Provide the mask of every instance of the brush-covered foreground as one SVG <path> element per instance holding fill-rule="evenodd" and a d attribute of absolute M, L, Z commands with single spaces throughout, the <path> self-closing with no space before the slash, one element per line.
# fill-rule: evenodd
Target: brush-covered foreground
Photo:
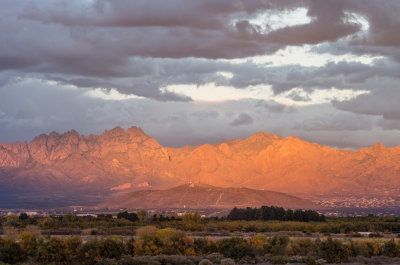
<path fill-rule="evenodd" d="M 0 240 L 0 264 L 115 264 L 121 265 L 138 264 L 164 265 L 171 264 L 194 265 L 229 264 L 323 264 L 327 263 L 374 264 L 400 264 L 400 244 L 393 231 L 400 226 L 400 218 L 363 217 L 355 218 L 329 218 L 323 222 L 267 221 L 231 221 L 212 218 L 207 219 L 195 214 L 188 214 L 182 217 L 154 215 L 150 217 L 144 210 L 137 213 L 119 213 L 117 220 L 108 215 L 80 217 L 73 215 L 42 217 L 30 217 L 25 214 L 17 216 L 4 216 L 0 218 L 3 234 Z M 370 231 L 369 238 L 363 238 L 359 231 Z"/>
<path fill-rule="evenodd" d="M 87 240 L 79 236 L 42 236 L 38 230 L 28 229 L 20 233 L 7 233 L 0 241 L 0 261 L 9 264 L 96 264 L 109 265 L 116 264 L 120 265 L 139 264 L 161 265 L 174 264 L 190 265 L 194 264 L 205 265 L 219 264 L 226 265 L 238 263 L 245 264 L 314 264 L 337 263 L 356 261 L 363 262 L 362 264 L 378 264 L 382 261 L 393 262 L 399 262 L 400 252 L 400 243 L 394 239 L 341 239 L 323 238 L 319 239 L 305 238 L 291 238 L 287 236 L 278 236 L 268 237 L 262 234 L 246 237 L 233 236 L 221 239 L 205 237 L 192 237 L 172 228 L 158 229 L 153 226 L 144 226 L 137 229 L 135 237 L 126 238 L 119 236 L 97 237 Z"/>

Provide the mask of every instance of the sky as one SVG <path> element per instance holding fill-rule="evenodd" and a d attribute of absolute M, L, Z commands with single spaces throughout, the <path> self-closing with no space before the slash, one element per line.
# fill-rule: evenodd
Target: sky
<path fill-rule="evenodd" d="M 400 0 L 53 0 L 1 0 L 0 17 L 0 142 L 29 141 L 38 134 L 54 131 L 62 133 L 72 129 L 84 134 L 97 134 L 117 126 L 125 127 L 138 126 L 165 146 L 176 147 L 220 142 L 230 139 L 247 137 L 260 131 L 286 136 L 295 135 L 305 140 L 335 147 L 353 149 L 370 146 L 377 141 L 392 147 L 400 144 Z"/>

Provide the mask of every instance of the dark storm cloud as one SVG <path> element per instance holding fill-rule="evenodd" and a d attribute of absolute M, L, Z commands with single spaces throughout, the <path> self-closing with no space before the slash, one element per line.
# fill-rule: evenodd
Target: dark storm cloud
<path fill-rule="evenodd" d="M 249 114 L 245 113 L 240 113 L 230 124 L 230 125 L 235 126 L 240 126 L 247 125 L 253 123 L 254 120 L 253 119 Z"/>
<path fill-rule="evenodd" d="M 345 10 L 342 6 L 338 5 L 336 0 L 315 0 L 310 2 L 308 13 L 309 16 L 314 18 L 312 22 L 308 24 L 289 27 L 277 30 L 269 34 L 268 40 L 272 42 L 282 43 L 290 45 L 311 44 L 316 44 L 328 41 L 334 41 L 338 39 L 358 32 L 361 28 L 360 24 L 347 22 L 344 20 L 345 16 Z"/>
<path fill-rule="evenodd" d="M 175 146 L 247 136 L 253 132 L 263 130 L 284 135 L 296 134 L 306 139 L 337 146 L 358 147 L 372 143 L 371 133 L 391 146 L 395 143 L 399 117 L 400 41 L 400 2 L 392 0 L 137 0 L 94 0 L 90 1 L 66 0 L 52 1 L 2 0 L 0 13 L 0 140 L 26 139 L 47 130 L 65 131 L 74 128 L 85 133 L 97 132 L 115 126 L 142 125 L 164 143 Z M 366 90 L 372 92 L 350 100 L 312 107 L 291 107 L 272 101 L 238 101 L 199 106 L 189 97 L 163 89 L 170 85 L 183 84 L 205 85 L 209 83 L 241 89 L 250 89 L 254 86 L 271 86 L 275 94 L 287 92 L 289 98 L 302 102 L 310 102 L 309 94 L 318 89 Z M 348 61 L 331 62 L 321 67 L 305 67 L 301 63 L 281 66 L 224 60 L 271 54 L 290 45 L 299 46 L 310 44 L 313 52 L 343 55 L 367 56 L 383 56 L 370 64 Z M 298 8 L 305 8 L 311 22 L 306 24 L 285 26 L 275 29 L 265 21 L 254 24 L 254 18 L 263 13 L 280 16 L 281 12 L 286 12 Z M 96 88 L 139 96 L 144 99 L 115 101 L 88 97 L 85 93 Z M 233 78 L 223 76 L 218 72 L 229 72 Z M 305 93 L 298 93 L 292 88 L 300 88 Z M 66 85 L 75 86 L 65 90 Z"/>
<path fill-rule="evenodd" d="M 78 2 L 68 1 L 63 1 L 63 11 L 61 12 L 59 8 L 59 3 L 53 5 L 51 1 L 42 1 L 42 3 L 35 3 L 26 6 L 20 17 L 27 18 L 45 23 L 57 23 L 69 26 L 117 27 L 184 27 L 204 29 L 219 29 L 226 28 L 227 24 L 234 14 L 251 14 L 268 9 L 283 9 L 305 5 L 308 1 L 290 0 L 202 0 L 197 1 L 177 0 L 138 0 L 134 1 L 124 0 L 99 0 L 92 2 L 86 2 L 82 1 Z"/>
<path fill-rule="evenodd" d="M 400 106 L 399 102 L 400 96 L 400 90 L 398 86 L 394 88 L 390 87 L 391 88 L 385 87 L 377 88 L 373 90 L 368 94 L 361 95 L 354 99 L 346 101 L 338 102 L 336 101 L 332 104 L 339 109 L 361 114 L 373 115 L 380 116 L 387 120 L 400 120 Z"/>
<path fill-rule="evenodd" d="M 399 6 L 392 3 L 387 7 L 375 1 L 348 1 L 317 0 L 307 1 L 272 1 L 210 0 L 188 1 L 183 0 L 93 1 L 46 1 L 34 2 L 22 0 L 18 2 L 8 0 L 3 3 L 2 16 L 0 24 L 2 47 L 0 54 L 0 69 L 18 71 L 24 74 L 37 73 L 46 74 L 48 79 L 63 78 L 71 81 L 92 78 L 99 87 L 114 88 L 124 93 L 162 100 L 189 100 L 189 98 L 169 92 L 160 93 L 160 88 L 173 84 L 184 84 L 193 83 L 198 85 L 212 82 L 241 88 L 261 84 L 271 84 L 277 94 L 299 86 L 310 88 L 344 87 L 349 85 L 340 78 L 335 78 L 339 70 L 331 76 L 327 66 L 317 72 L 301 67 L 294 69 L 290 67 L 277 69 L 248 64 L 238 65 L 216 62 L 214 58 L 236 58 L 271 53 L 287 45 L 314 44 L 332 42 L 360 31 L 360 23 L 348 19 L 348 11 L 369 18 L 370 31 L 364 36 L 354 35 L 350 42 L 346 42 L 348 47 L 374 45 L 374 35 L 387 36 L 387 44 L 394 45 L 391 35 L 396 36 L 393 25 L 397 25 L 397 16 L 381 16 L 386 11 L 391 15 Z M 258 26 L 250 23 L 249 19 L 262 12 L 285 10 L 300 7 L 308 8 L 308 15 L 313 19 L 309 24 L 285 27 L 268 33 L 261 32 Z M 234 74 L 233 80 L 227 82 L 215 76 L 217 71 L 228 71 Z M 368 71 L 363 71 L 365 77 L 357 76 L 351 80 L 370 77 Z M 326 80 L 315 78 L 320 72 Z M 341 65 L 342 71 L 346 75 L 345 65 Z M 166 59 L 157 58 L 176 58 L 176 60 Z M 382 25 L 387 25 L 384 31 Z M 195 58 L 209 58 L 209 60 Z"/>

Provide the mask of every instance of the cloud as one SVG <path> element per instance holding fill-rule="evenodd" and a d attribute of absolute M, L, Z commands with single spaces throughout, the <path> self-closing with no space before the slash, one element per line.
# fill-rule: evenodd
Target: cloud
<path fill-rule="evenodd" d="M 353 99 L 345 101 L 334 101 L 333 105 L 339 109 L 355 113 L 362 114 L 380 116 L 387 120 L 400 120 L 400 107 L 399 103 L 400 97 L 400 88 L 392 86 L 388 87 L 378 87 L 374 89 L 368 94 L 361 95 Z"/>
<path fill-rule="evenodd" d="M 215 61 L 216 58 L 234 59 L 271 53 L 290 45 L 317 44 L 335 44 L 339 38 L 345 44 L 343 51 L 377 48 L 369 37 L 385 31 L 387 36 L 397 36 L 390 25 L 397 22 L 393 15 L 378 22 L 378 16 L 385 12 L 393 13 L 399 5 L 390 4 L 391 11 L 373 1 L 366 1 L 367 5 L 362 5 L 360 1 L 325 0 L 301 1 L 219 1 L 201 0 L 197 1 L 169 0 L 165 9 L 159 0 L 119 1 L 60 1 L 56 4 L 52 1 L 31 2 L 22 0 L 18 2 L 6 0 L 1 12 L 3 21 L 0 25 L 2 46 L 0 53 L 0 70 L 15 70 L 21 75 L 43 74 L 50 79 L 78 80 L 89 79 L 99 87 L 116 89 L 121 92 L 161 100 L 191 100 L 181 95 L 160 92 L 160 88 L 173 84 L 193 84 L 200 85 L 218 80 L 214 73 L 224 71 L 232 72 L 234 76 L 227 84 L 237 88 L 244 88 L 261 84 L 272 85 L 276 94 L 288 91 L 296 87 L 315 88 L 348 87 L 357 81 L 361 82 L 375 75 L 395 71 L 381 71 L 381 67 L 371 67 L 337 63 L 318 69 L 296 66 L 276 68 L 248 63 L 238 65 L 227 62 Z M 269 12 L 275 14 L 300 7 L 307 8 L 311 22 L 307 24 L 286 26 L 266 33 L 261 31 L 258 25 L 252 22 L 260 13 Z M 368 34 L 361 34 L 361 23 L 356 19 L 349 19 L 353 13 L 371 20 Z M 62 13 L 58 6 L 63 5 Z M 382 25 L 388 25 L 384 31 Z M 355 73 L 357 67 L 362 69 Z"/>
<path fill-rule="evenodd" d="M 240 126 L 247 125 L 253 123 L 253 119 L 249 114 L 245 113 L 240 113 L 230 124 L 230 125 L 235 126 Z"/>
<path fill-rule="evenodd" d="M 316 44 L 329 41 L 331 42 L 358 32 L 361 28 L 360 24 L 355 23 L 344 20 L 345 16 L 345 10 L 342 6 L 338 5 L 336 0 L 314 0 L 309 4 L 308 16 L 313 17 L 314 18 L 312 22 L 308 24 L 288 27 L 271 32 L 268 36 L 268 40 L 272 42 L 281 43 L 287 45 Z"/>
<path fill-rule="evenodd" d="M 44 131 L 76 129 L 84 133 L 98 132 L 117 125 L 123 126 L 140 125 L 167 145 L 174 146 L 212 142 L 246 136 L 261 130 L 284 135 L 296 134 L 310 140 L 337 146 L 355 147 L 367 145 L 375 138 L 393 146 L 399 119 L 400 39 L 398 32 L 400 24 L 400 5 L 398 1 L 376 0 L 148 0 L 37 1 L 22 0 L 3 0 L 0 12 L 0 140 L 10 141 L 27 139 Z M 96 93 L 119 93 L 119 101 L 111 95 L 96 98 Z M 294 47 L 309 50 L 300 56 Z M 317 63 L 310 63 L 311 57 L 322 59 Z M 282 16 L 288 21 L 267 19 Z M 212 102 L 200 102 L 205 99 Z"/>
<path fill-rule="evenodd" d="M 350 113 L 345 113 L 339 112 L 328 118 L 324 117 L 317 114 L 310 119 L 304 120 L 299 123 L 296 123 L 293 128 L 308 131 L 336 131 L 334 132 L 343 131 L 370 131 L 373 127 L 373 120 L 369 119 L 368 117 L 355 115 Z"/>
<path fill-rule="evenodd" d="M 232 139 L 247 137 L 259 130 L 284 136 L 296 135 L 305 140 L 338 147 L 356 148 L 368 146 L 377 141 L 392 146 L 398 144 L 398 132 L 393 125 L 384 127 L 379 116 L 354 113 L 336 108 L 329 104 L 302 106 L 287 106 L 271 101 L 249 100 L 233 100 L 221 102 L 163 102 L 142 98 L 110 100 L 88 96 L 89 89 L 82 89 L 36 80 L 19 80 L 0 88 L 0 141 L 12 142 L 20 140 L 29 140 L 39 134 L 54 131 L 63 132 L 74 129 L 83 134 L 99 133 L 116 126 L 127 128 L 133 125 L 142 127 L 145 132 L 154 137 L 162 144 L 172 147 L 220 142 Z"/>
<path fill-rule="evenodd" d="M 268 112 L 277 113 L 291 112 L 295 111 L 295 108 L 282 104 L 278 103 L 274 101 L 269 101 L 261 100 L 257 103 L 256 107 L 261 107 L 268 111 Z"/>

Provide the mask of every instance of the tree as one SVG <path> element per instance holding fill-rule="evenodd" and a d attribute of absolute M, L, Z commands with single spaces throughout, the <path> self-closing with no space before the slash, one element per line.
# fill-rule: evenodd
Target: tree
<path fill-rule="evenodd" d="M 117 214 L 117 218 L 120 219 L 124 219 L 134 222 L 139 220 L 138 215 L 135 213 L 128 213 L 126 210 L 125 212 L 121 212 Z"/>
<path fill-rule="evenodd" d="M 21 221 L 25 221 L 29 219 L 29 217 L 27 213 L 24 212 L 19 215 L 19 220 Z"/>
<path fill-rule="evenodd" d="M 198 223 L 201 221 L 201 217 L 200 214 L 196 213 L 185 213 L 183 217 L 183 221 L 187 223 Z"/>
<path fill-rule="evenodd" d="M 148 215 L 147 211 L 143 210 L 138 210 L 140 211 L 137 211 L 138 220 L 142 223 L 147 222 L 148 218 Z"/>

